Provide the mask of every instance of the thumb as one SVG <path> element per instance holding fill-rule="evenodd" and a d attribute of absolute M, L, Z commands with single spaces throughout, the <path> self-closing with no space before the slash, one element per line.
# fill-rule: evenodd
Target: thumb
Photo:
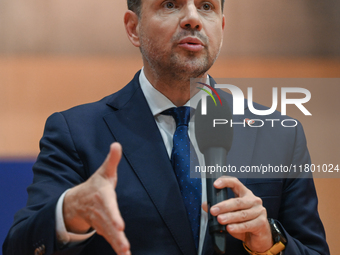
<path fill-rule="evenodd" d="M 208 205 L 206 201 L 202 203 L 202 208 L 204 211 L 208 213 Z"/>
<path fill-rule="evenodd" d="M 117 142 L 110 144 L 110 150 L 104 162 L 100 168 L 99 173 L 101 175 L 106 178 L 111 180 L 116 181 L 117 177 L 117 168 L 122 155 L 122 149 L 121 145 Z"/>

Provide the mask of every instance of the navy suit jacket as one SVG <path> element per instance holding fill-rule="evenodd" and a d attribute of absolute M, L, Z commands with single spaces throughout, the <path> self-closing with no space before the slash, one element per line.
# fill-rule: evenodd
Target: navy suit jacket
<path fill-rule="evenodd" d="M 44 245 L 46 254 L 97 254 L 116 254 L 105 239 L 96 234 L 82 244 L 72 248 L 58 246 L 55 228 L 55 211 L 57 200 L 64 191 L 87 180 L 101 165 L 109 151 L 110 144 L 115 141 L 121 142 L 123 149 L 123 156 L 118 168 L 118 182 L 116 190 L 119 207 L 126 226 L 125 232 L 131 244 L 132 255 L 196 255 L 196 251 L 185 209 L 173 170 L 160 133 L 140 87 L 138 72 L 132 81 L 120 91 L 97 102 L 76 107 L 60 113 L 56 113 L 48 118 L 43 136 L 40 142 L 41 151 L 33 168 L 34 174 L 33 184 L 28 187 L 29 198 L 26 206 L 17 213 L 12 227 L 3 246 L 3 255 L 32 255 L 37 247 Z M 329 254 L 323 227 L 317 211 L 317 197 L 312 179 L 256 179 L 246 178 L 241 181 L 257 196 L 261 198 L 270 218 L 277 219 L 283 228 L 288 241 L 284 254 Z M 304 164 L 310 161 L 303 130 L 300 124 L 294 128 L 271 127 L 255 128 L 235 128 L 233 144 L 228 156 L 228 163 L 235 166 L 269 164 L 275 165 Z M 240 241 L 228 235 L 228 255 L 247 254 Z M 204 246 L 203 255 L 214 254 L 208 234 Z M 257 118 L 246 109 L 245 116 L 236 117 L 235 121 L 241 121 L 245 118 Z M 224 96 L 232 108 L 232 96 L 220 90 L 220 95 Z M 282 119 L 281 115 L 276 112 L 271 118 Z"/>

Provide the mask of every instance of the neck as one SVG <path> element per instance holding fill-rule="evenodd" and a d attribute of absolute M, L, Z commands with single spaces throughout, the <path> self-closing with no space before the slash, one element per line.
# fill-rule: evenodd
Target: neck
<path fill-rule="evenodd" d="M 155 72 L 151 69 L 144 66 L 144 72 L 146 77 L 151 84 L 156 89 L 170 100 L 173 104 L 177 106 L 177 107 L 185 105 L 190 99 L 190 98 L 200 91 L 196 87 L 198 86 L 191 86 L 190 82 L 190 78 L 207 78 L 207 73 L 202 74 L 198 77 L 186 77 L 174 75 L 170 72 L 169 74 L 163 74 L 161 75 Z"/>

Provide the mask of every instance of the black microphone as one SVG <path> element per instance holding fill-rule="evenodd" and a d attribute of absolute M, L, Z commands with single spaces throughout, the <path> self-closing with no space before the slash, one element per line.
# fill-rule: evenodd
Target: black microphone
<path fill-rule="evenodd" d="M 227 160 L 227 155 L 232 145 L 233 133 L 233 129 L 230 124 L 230 120 L 232 120 L 232 114 L 227 102 L 222 98 L 222 105 L 217 101 L 217 106 L 211 97 L 206 97 L 206 115 L 201 115 L 202 107 L 202 100 L 199 102 L 195 112 L 195 134 L 199 149 L 204 156 L 206 169 L 206 179 L 207 193 L 209 233 L 212 235 L 215 252 L 219 254 L 225 254 L 226 250 L 226 237 L 227 233 L 225 225 L 218 224 L 217 217 L 210 215 L 210 208 L 214 205 L 228 199 L 227 188 L 223 189 L 216 189 L 213 185 L 214 181 L 222 175 L 222 172 L 208 173 L 208 166 L 219 166 L 221 167 L 226 166 Z M 214 126 L 214 120 L 219 120 L 217 125 Z M 220 124 L 224 122 L 224 120 L 228 120 L 228 124 Z"/>

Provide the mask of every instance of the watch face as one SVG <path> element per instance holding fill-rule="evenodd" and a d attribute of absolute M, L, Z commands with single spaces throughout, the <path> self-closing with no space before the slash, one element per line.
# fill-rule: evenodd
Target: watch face
<path fill-rule="evenodd" d="M 274 243 L 282 242 L 285 246 L 287 242 L 286 236 L 285 238 L 283 231 L 281 229 L 280 225 L 276 223 L 277 222 L 273 219 L 268 218 L 270 219 L 268 219 L 270 225 L 273 239 Z"/>

